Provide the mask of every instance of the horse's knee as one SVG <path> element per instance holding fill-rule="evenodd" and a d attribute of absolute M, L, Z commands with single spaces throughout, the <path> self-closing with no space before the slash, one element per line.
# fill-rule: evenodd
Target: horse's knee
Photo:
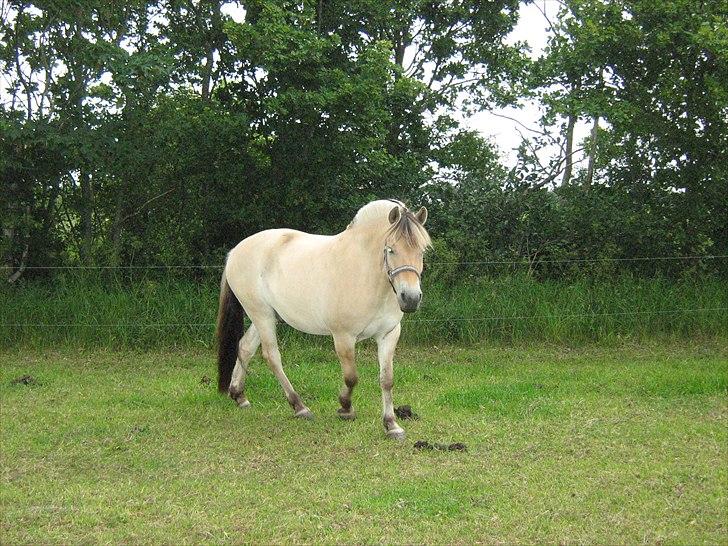
<path fill-rule="evenodd" d="M 353 364 L 355 357 L 355 353 L 354 349 L 350 347 L 344 348 L 337 348 L 337 355 L 343 363 Z"/>
<path fill-rule="evenodd" d="M 238 345 L 238 358 L 243 362 L 253 357 L 252 352 L 243 337 L 240 341 Z"/>
<path fill-rule="evenodd" d="M 353 341 L 347 338 L 344 339 L 335 337 L 334 342 L 335 351 L 343 366 L 349 366 L 354 364 L 355 356 L 355 346 Z"/>
<path fill-rule="evenodd" d="M 345 374 L 344 378 L 344 382 L 347 387 L 351 390 L 352 389 L 357 385 L 358 381 L 358 376 L 356 372 L 351 372 L 353 373 L 349 373 Z"/>
<path fill-rule="evenodd" d="M 380 385 L 383 390 L 388 391 L 392 389 L 393 385 L 393 375 L 391 372 L 385 373 L 380 374 Z"/>

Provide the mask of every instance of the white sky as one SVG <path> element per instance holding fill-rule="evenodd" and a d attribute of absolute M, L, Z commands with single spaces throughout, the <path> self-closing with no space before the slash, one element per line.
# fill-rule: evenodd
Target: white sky
<path fill-rule="evenodd" d="M 466 126 L 476 130 L 485 137 L 489 137 L 500 149 L 504 159 L 511 164 L 515 159 L 514 149 L 520 144 L 521 140 L 517 127 L 523 132 L 527 132 L 515 122 L 494 115 L 488 112 L 479 112 L 469 118 L 463 120 Z M 514 30 L 508 38 L 508 43 L 525 42 L 529 45 L 532 59 L 538 58 L 543 52 L 547 44 L 547 23 L 536 5 L 530 4 L 526 5 L 522 4 L 519 11 L 519 20 Z M 513 108 L 495 109 L 496 113 L 503 114 L 516 119 L 528 127 L 537 127 L 537 122 L 540 117 L 539 104 L 533 101 L 524 101 L 521 108 Z M 549 17 L 557 11 L 557 4 L 546 1 L 541 1 L 540 6 Z"/>
<path fill-rule="evenodd" d="M 548 24 L 543 15 L 542 11 L 553 21 L 556 17 L 560 2 L 548 0 L 536 0 L 536 4 L 520 5 L 519 21 L 508 39 L 508 43 L 525 42 L 529 45 L 532 58 L 537 58 L 543 53 L 548 41 Z M 515 165 L 516 155 L 515 150 L 522 140 L 517 128 L 524 134 L 529 133 L 524 128 L 514 121 L 502 118 L 487 112 L 479 112 L 468 119 L 463 120 L 466 126 L 477 131 L 483 136 L 488 138 L 498 146 L 503 160 L 508 167 Z M 495 109 L 496 113 L 506 115 L 517 120 L 527 127 L 539 128 L 537 123 L 541 115 L 538 101 L 523 101 L 520 108 Z M 579 121 L 575 126 L 574 141 L 576 144 L 589 133 L 588 125 Z M 541 157 L 541 161 L 547 161 L 550 154 L 555 154 L 556 150 L 545 149 Z M 584 159 L 582 154 L 575 154 L 574 159 L 575 164 Z"/>

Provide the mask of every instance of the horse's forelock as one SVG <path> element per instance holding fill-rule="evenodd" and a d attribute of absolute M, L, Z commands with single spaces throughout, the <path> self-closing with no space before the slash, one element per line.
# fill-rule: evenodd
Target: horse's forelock
<path fill-rule="evenodd" d="M 398 221 L 391 226 L 387 232 L 387 238 L 404 239 L 407 245 L 413 248 L 418 248 L 422 250 L 429 248 L 432 244 L 431 239 L 424 226 L 420 223 L 412 212 L 405 208 Z"/>
<path fill-rule="evenodd" d="M 386 233 L 386 239 L 404 239 L 405 243 L 411 247 L 423 250 L 432 246 L 430 237 L 423 225 L 417 219 L 414 213 L 408 209 L 406 205 L 400 201 L 388 199 L 370 202 L 359 210 L 347 229 L 351 228 L 356 225 L 366 225 L 370 222 L 378 224 L 387 221 L 388 215 L 394 206 L 399 206 L 401 212 L 399 220 L 390 226 Z"/>

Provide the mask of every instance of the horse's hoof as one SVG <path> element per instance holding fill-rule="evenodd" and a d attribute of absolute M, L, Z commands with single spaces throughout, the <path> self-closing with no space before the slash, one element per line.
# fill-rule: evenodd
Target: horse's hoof
<path fill-rule="evenodd" d="M 251 405 L 250 401 L 246 399 L 242 400 L 238 400 L 237 403 L 238 407 L 241 408 L 249 408 Z"/>
<path fill-rule="evenodd" d="M 347 420 L 351 421 L 356 419 L 356 414 L 354 410 L 353 409 L 348 411 L 343 410 L 343 408 L 339 408 L 337 411 L 338 417 L 343 420 Z"/>
<path fill-rule="evenodd" d="M 296 418 L 310 420 L 314 419 L 314 414 L 307 408 L 302 408 L 304 409 L 300 410 L 294 414 L 295 419 Z"/>
<path fill-rule="evenodd" d="M 399 441 L 403 441 L 404 440 L 406 435 L 404 430 L 400 428 L 395 428 L 397 429 L 388 430 L 386 433 L 388 438 Z"/>

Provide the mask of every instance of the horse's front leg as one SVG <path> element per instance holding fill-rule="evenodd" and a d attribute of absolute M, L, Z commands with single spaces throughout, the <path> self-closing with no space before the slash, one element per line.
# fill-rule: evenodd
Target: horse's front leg
<path fill-rule="evenodd" d="M 338 411 L 339 417 L 346 420 L 352 420 L 357 416 L 352 408 L 352 393 L 354 388 L 358 381 L 358 378 L 355 361 L 355 345 L 356 339 L 352 336 L 348 334 L 334 336 L 335 349 L 341 364 L 344 385 L 339 395 L 339 399 L 341 407 Z"/>
<path fill-rule="evenodd" d="M 393 360 L 394 352 L 400 336 L 401 328 L 399 323 L 395 328 L 377 340 L 378 348 L 378 357 L 380 368 L 380 384 L 382 392 L 383 412 L 383 421 L 385 430 L 388 437 L 399 440 L 405 439 L 405 432 L 397 423 L 395 419 L 392 397 L 393 377 Z"/>

